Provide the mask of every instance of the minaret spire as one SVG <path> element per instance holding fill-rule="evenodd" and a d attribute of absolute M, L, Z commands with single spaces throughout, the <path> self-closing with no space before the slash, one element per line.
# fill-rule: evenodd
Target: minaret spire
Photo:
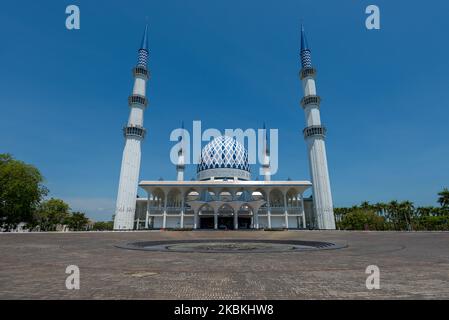
<path fill-rule="evenodd" d="M 316 70 L 312 67 L 311 52 L 307 40 L 303 24 L 301 27 L 301 47 L 300 54 L 302 69 L 300 73 L 304 94 L 304 98 L 300 101 L 305 113 L 306 123 L 306 127 L 303 131 L 304 137 L 307 143 L 313 194 L 314 209 L 316 216 L 316 221 L 318 229 L 335 229 L 335 222 L 328 169 L 325 142 L 326 128 L 321 124 L 320 109 L 320 98 L 317 94 L 315 81 L 316 75 Z"/>
<path fill-rule="evenodd" d="M 125 144 L 123 152 L 121 168 L 114 223 L 114 230 L 129 230 L 134 229 L 134 219 L 141 158 L 141 143 L 144 138 L 146 131 L 143 125 L 143 115 L 148 103 L 146 96 L 146 85 L 149 78 L 149 71 L 147 66 L 149 53 L 148 46 L 148 26 L 146 26 L 140 49 L 138 51 L 138 59 L 137 66 L 133 68 L 134 84 L 132 92 L 128 99 L 128 103 L 130 108 L 130 112 L 127 125 L 123 129 L 125 140 Z"/>
<path fill-rule="evenodd" d="M 304 25 L 301 25 L 301 52 L 300 50 L 301 62 L 302 68 L 304 69 L 308 68 L 308 69 L 312 68 L 311 51 L 309 47 L 304 27 Z"/>
<path fill-rule="evenodd" d="M 142 38 L 141 45 L 138 51 L 138 61 L 137 65 L 142 67 L 147 68 L 148 56 L 149 56 L 148 43 L 148 24 L 147 24 Z"/>
<path fill-rule="evenodd" d="M 144 32 L 142 39 L 141 45 L 140 49 L 148 51 L 148 24 L 146 24 Z"/>
<path fill-rule="evenodd" d="M 309 50 L 308 45 L 307 39 L 304 26 L 305 25 L 301 24 L 301 51 L 305 50 Z"/>

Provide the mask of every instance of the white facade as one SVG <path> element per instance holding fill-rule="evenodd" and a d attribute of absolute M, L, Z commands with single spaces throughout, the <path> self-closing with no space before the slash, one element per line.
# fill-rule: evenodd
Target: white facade
<path fill-rule="evenodd" d="M 306 212 L 304 202 L 304 192 L 311 187 L 311 183 L 307 181 L 252 181 L 245 177 L 250 177 L 250 169 L 247 151 L 236 139 L 226 136 L 218 136 L 204 147 L 201 154 L 201 160 L 198 166 L 196 181 L 143 181 L 139 184 L 148 194 L 143 211 L 142 204 L 136 214 L 135 222 L 138 229 L 142 228 L 167 229 L 174 228 L 211 229 L 295 229 L 315 228 L 315 219 L 309 215 L 308 225 L 306 219 Z"/>
<path fill-rule="evenodd" d="M 312 186 L 309 181 L 263 181 L 207 180 L 205 181 L 142 181 L 139 185 L 147 192 L 148 197 L 144 199 L 137 199 L 138 206 L 134 222 L 136 229 L 229 229 L 233 230 L 242 229 L 307 229 L 316 227 L 311 207 L 307 207 L 306 202 L 310 203 L 310 199 L 304 199 L 303 193 Z"/>

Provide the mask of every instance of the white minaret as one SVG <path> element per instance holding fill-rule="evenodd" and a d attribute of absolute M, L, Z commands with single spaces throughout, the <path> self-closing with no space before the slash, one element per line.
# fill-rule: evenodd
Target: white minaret
<path fill-rule="evenodd" d="M 262 164 L 261 164 L 264 177 L 264 181 L 271 181 L 271 175 L 270 154 L 270 150 L 267 135 L 267 130 L 264 122 L 263 129 L 264 135 L 263 140 L 263 160 Z"/>
<path fill-rule="evenodd" d="M 184 145 L 185 141 L 184 140 L 184 136 L 183 136 L 179 138 L 179 140 L 181 143 L 181 145 L 178 151 L 178 161 L 176 165 L 177 175 L 177 181 L 184 181 L 185 159 L 184 161 Z M 182 121 L 182 129 L 184 129 L 184 124 Z"/>
<path fill-rule="evenodd" d="M 311 51 L 309 49 L 303 25 L 301 31 L 301 52 L 300 52 L 302 68 L 300 72 L 300 77 L 303 85 L 304 97 L 301 101 L 301 104 L 304 109 L 307 127 L 303 131 L 306 144 L 307 142 L 310 170 L 313 188 L 313 197 L 314 209 L 316 213 L 318 229 L 335 229 L 335 222 L 327 161 L 325 145 L 325 137 L 326 131 L 325 127 L 321 125 L 320 112 L 320 98 L 317 94 L 315 81 L 316 71 L 312 66 L 311 57 Z"/>
<path fill-rule="evenodd" d="M 125 145 L 123 153 L 116 207 L 114 223 L 114 230 L 132 230 L 134 227 L 134 221 L 139 174 L 141 157 L 141 142 L 145 135 L 145 130 L 143 126 L 143 115 L 148 103 L 146 96 L 146 84 L 149 77 L 149 72 L 147 68 L 147 62 L 149 53 L 147 36 L 148 26 L 146 26 L 140 49 L 138 51 L 138 61 L 137 66 L 133 69 L 134 83 L 132 95 L 128 99 L 130 109 L 130 113 L 127 125 L 123 129 L 125 140 Z"/>

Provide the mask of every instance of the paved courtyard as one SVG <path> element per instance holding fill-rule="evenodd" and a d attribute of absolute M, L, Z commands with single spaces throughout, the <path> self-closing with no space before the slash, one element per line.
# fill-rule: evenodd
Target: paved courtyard
<path fill-rule="evenodd" d="M 312 231 L 204 231 L 186 232 L 150 232 L 58 233 L 0 234 L 0 299 L 215 299 L 410 299 L 449 298 L 449 233 L 362 232 Z M 346 248 L 331 250 L 291 252 L 247 253 L 207 253 L 140 251 L 122 249 L 115 246 L 138 241 L 175 240 L 189 240 L 212 239 L 260 239 L 322 241 L 347 244 Z M 68 265 L 78 265 L 81 276 L 80 290 L 67 290 L 65 286 L 66 275 L 65 270 Z M 377 265 L 380 269 L 380 290 L 367 290 L 365 284 L 366 277 L 365 270 L 368 265 Z"/>

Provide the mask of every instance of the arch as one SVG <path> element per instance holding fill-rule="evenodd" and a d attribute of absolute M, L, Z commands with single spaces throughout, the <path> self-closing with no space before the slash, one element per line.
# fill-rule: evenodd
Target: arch
<path fill-rule="evenodd" d="M 252 196 L 253 201 L 254 200 L 265 200 L 265 196 L 259 191 L 253 191 L 251 196 Z"/>
<path fill-rule="evenodd" d="M 284 207 L 284 200 L 282 191 L 278 189 L 274 189 L 270 192 L 269 197 L 270 203 L 270 207 L 275 208 L 279 208 Z"/>
<path fill-rule="evenodd" d="M 286 192 L 287 207 L 298 207 L 299 205 L 299 200 L 298 196 L 299 192 L 296 188 L 291 188 Z"/>
<path fill-rule="evenodd" d="M 249 203 L 243 203 L 237 211 L 237 219 L 238 229 L 249 229 L 253 226 L 254 222 L 254 211 L 252 207 Z"/>
<path fill-rule="evenodd" d="M 229 202 L 233 200 L 233 195 L 231 191 L 227 188 L 223 188 L 218 194 L 218 198 L 220 201 Z"/>
<path fill-rule="evenodd" d="M 207 215 L 212 215 L 214 214 L 214 210 L 208 203 L 204 203 L 204 204 L 200 206 L 198 210 L 198 214 Z"/>
<path fill-rule="evenodd" d="M 200 191 L 198 189 L 194 188 L 189 188 L 185 193 L 186 202 L 189 201 L 195 201 L 199 200 L 200 196 Z"/>
<path fill-rule="evenodd" d="M 254 200 L 268 200 L 267 191 L 262 188 L 258 188 L 252 191 L 252 195 Z"/>
<path fill-rule="evenodd" d="M 226 203 L 224 204 L 218 208 L 217 213 L 220 215 L 233 215 L 234 213 L 234 209 L 228 204 Z"/>
<path fill-rule="evenodd" d="M 162 208 L 164 207 L 165 195 L 164 191 L 160 188 L 156 188 L 156 189 L 151 190 L 152 197 L 151 204 L 152 207 Z"/>
<path fill-rule="evenodd" d="M 182 203 L 182 195 L 181 191 L 177 188 L 174 188 L 169 191 L 167 195 L 167 207 L 173 208 L 177 208 L 181 207 Z"/>
<path fill-rule="evenodd" d="M 248 214 L 252 215 L 254 212 L 254 210 L 252 206 L 248 203 L 244 203 L 239 207 L 238 212 L 238 214 Z"/>
<path fill-rule="evenodd" d="M 248 190 L 243 190 L 243 191 L 235 195 L 237 196 L 234 198 L 238 201 L 245 202 L 249 202 L 253 200 L 252 196 L 252 192 Z"/>
<path fill-rule="evenodd" d="M 199 224 L 199 228 L 204 229 L 213 229 L 214 227 L 214 210 L 210 204 L 206 203 L 205 203 L 199 207 L 197 214 L 197 216 Z"/>
<path fill-rule="evenodd" d="M 207 202 L 216 200 L 216 192 L 213 191 L 208 189 L 205 189 L 200 192 L 199 200 Z"/>

